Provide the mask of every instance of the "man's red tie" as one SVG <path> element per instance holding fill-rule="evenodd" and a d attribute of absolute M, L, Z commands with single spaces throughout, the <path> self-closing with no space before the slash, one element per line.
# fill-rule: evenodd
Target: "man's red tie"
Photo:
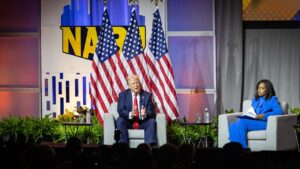
<path fill-rule="evenodd" d="M 138 107 L 137 94 L 135 94 L 134 97 L 134 104 L 133 105 L 136 109 L 136 113 L 134 119 L 133 117 L 134 122 L 133 125 L 133 129 L 139 129 L 139 114 Z"/>

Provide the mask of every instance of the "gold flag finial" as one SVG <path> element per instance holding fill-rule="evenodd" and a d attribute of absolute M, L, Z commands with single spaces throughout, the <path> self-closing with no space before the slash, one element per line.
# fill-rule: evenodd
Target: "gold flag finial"
<path fill-rule="evenodd" d="M 155 2 L 155 6 L 159 6 L 158 5 L 159 0 L 154 0 Z M 153 2 L 153 0 L 150 1 Z M 161 2 L 163 1 L 161 0 L 160 0 Z"/>
<path fill-rule="evenodd" d="M 129 0 L 130 4 L 133 5 L 136 3 L 139 3 L 138 0 Z"/>

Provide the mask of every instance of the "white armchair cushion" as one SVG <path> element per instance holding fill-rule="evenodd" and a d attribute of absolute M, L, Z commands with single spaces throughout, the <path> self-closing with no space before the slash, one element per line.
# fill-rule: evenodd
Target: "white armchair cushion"
<path fill-rule="evenodd" d="M 297 148 L 297 144 L 294 126 L 295 125 L 297 124 L 297 115 L 293 114 L 286 114 L 284 115 L 270 116 L 268 119 L 266 140 L 267 138 L 268 142 L 266 150 L 293 150 Z"/>
<path fill-rule="evenodd" d="M 251 131 L 247 133 L 247 138 L 253 140 L 266 140 L 266 130 L 260 130 L 258 131 Z"/>
<path fill-rule="evenodd" d="M 129 129 L 128 132 L 128 136 L 129 138 L 140 139 L 144 139 L 144 130 Z"/>
<path fill-rule="evenodd" d="M 110 106 L 109 109 L 109 113 L 111 113 L 115 121 L 116 121 L 119 116 L 118 112 L 117 111 L 117 102 L 113 102 Z"/>
<path fill-rule="evenodd" d="M 103 123 L 104 121 L 103 130 L 103 135 L 104 141 L 103 139 L 103 144 L 108 145 L 113 145 L 111 144 L 115 143 L 114 137 L 115 125 L 114 120 L 115 122 L 113 115 L 110 113 L 104 113 L 103 116 Z"/>

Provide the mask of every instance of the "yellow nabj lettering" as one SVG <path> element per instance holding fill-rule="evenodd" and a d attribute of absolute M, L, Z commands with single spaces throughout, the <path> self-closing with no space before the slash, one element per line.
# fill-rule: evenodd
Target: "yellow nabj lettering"
<path fill-rule="evenodd" d="M 82 57 L 86 59 L 90 58 L 89 57 L 89 54 L 93 55 L 93 54 L 95 51 L 98 40 L 97 35 L 96 28 L 94 27 L 87 27 L 87 33 L 84 49 L 83 55 Z"/>
<path fill-rule="evenodd" d="M 68 53 L 70 53 L 70 46 L 73 50 L 74 52 L 74 55 L 79 56 L 81 56 L 81 27 L 75 27 L 75 37 L 71 30 L 71 27 L 62 27 L 63 33 L 63 52 Z"/>
<path fill-rule="evenodd" d="M 63 40 L 62 45 L 63 43 L 63 52 L 66 53 L 84 58 L 85 59 L 92 59 L 92 57 L 95 51 L 97 45 L 98 39 L 98 33 L 96 27 L 61 27 L 62 31 Z M 113 31 L 115 35 L 116 39 L 116 43 L 119 48 L 119 51 L 121 51 L 123 47 L 127 32 L 126 27 L 122 26 L 118 26 L 120 27 L 113 27 Z M 139 29 L 142 43 L 142 46 L 145 50 L 146 42 L 146 28 L 142 25 Z M 82 46 L 83 42 L 81 41 L 85 39 L 84 46 Z"/>

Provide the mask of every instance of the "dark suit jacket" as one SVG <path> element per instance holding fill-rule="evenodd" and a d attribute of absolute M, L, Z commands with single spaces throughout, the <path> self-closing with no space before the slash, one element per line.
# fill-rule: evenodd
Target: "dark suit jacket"
<path fill-rule="evenodd" d="M 117 110 L 120 116 L 125 119 L 129 120 L 129 114 L 132 110 L 133 106 L 132 99 L 132 94 L 130 89 L 128 89 L 124 91 L 119 93 L 118 106 Z M 154 106 L 153 105 L 151 94 L 148 92 L 141 90 L 139 94 L 140 98 L 139 108 L 140 107 L 141 109 L 143 105 L 146 109 L 146 114 L 147 112 L 146 119 L 143 120 L 145 120 L 151 118 L 155 118 Z M 140 110 L 139 111 L 140 113 Z"/>

